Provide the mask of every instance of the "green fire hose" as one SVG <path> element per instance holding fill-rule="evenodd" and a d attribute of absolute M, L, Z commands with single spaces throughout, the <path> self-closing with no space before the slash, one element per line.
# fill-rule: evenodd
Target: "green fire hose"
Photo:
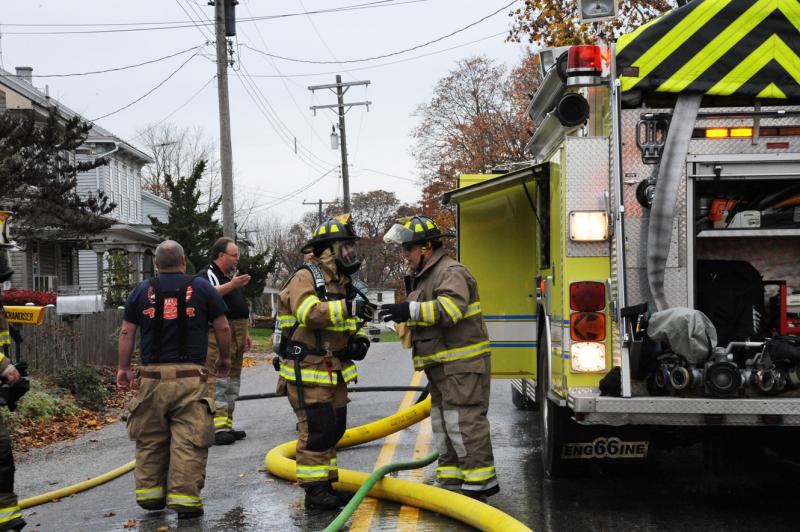
<path fill-rule="evenodd" d="M 382 467 L 373 472 L 361 486 L 353 497 L 336 518 L 329 526 L 324 529 L 324 532 L 335 532 L 341 529 L 351 517 L 370 490 L 383 476 L 392 472 L 403 470 L 416 469 L 424 467 L 437 460 L 439 455 L 438 450 L 434 452 L 422 459 L 416 461 L 392 463 Z"/>

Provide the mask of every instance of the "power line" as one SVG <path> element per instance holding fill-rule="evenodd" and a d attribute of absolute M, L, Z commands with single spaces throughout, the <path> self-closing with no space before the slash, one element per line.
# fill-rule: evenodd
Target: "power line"
<path fill-rule="evenodd" d="M 311 64 L 341 64 L 365 62 L 377 60 L 399 55 L 425 47 L 453 36 L 477 25 L 507 9 L 520 0 L 511 0 L 513 1 L 476 21 L 442 36 L 402 50 L 365 58 L 345 60 L 325 61 L 302 59 L 293 58 L 270 53 L 255 49 L 245 44 L 244 46 L 254 51 L 274 58 L 292 62 Z"/>
<path fill-rule="evenodd" d="M 144 135 L 146 131 L 155 128 L 178 112 L 192 101 L 215 79 L 216 79 L 216 75 L 214 75 L 184 102 L 182 104 L 160 120 L 153 124 L 149 125 L 145 130 L 134 137 L 130 138 L 133 140 L 140 138 Z"/>
<path fill-rule="evenodd" d="M 418 183 L 420 180 L 416 179 L 400 176 L 393 174 L 374 169 L 365 167 L 355 167 L 363 171 L 367 171 L 394 178 L 414 183 Z"/>
<path fill-rule="evenodd" d="M 76 34 L 92 34 L 153 31 L 191 28 L 195 26 L 195 23 L 186 24 L 187 21 L 176 21 L 165 23 L 150 22 L 140 23 L 66 24 L 3 24 L 3 26 L 32 27 L 114 27 L 114 29 L 84 30 L 40 31 L 35 32 L 25 31 L 11 31 L 3 32 L 4 34 L 25 35 L 53 35 Z M 237 23 L 244 22 L 255 22 L 265 20 L 272 20 L 298 16 L 345 12 L 366 9 L 397 6 L 425 2 L 430 0 L 408 0 L 400 2 L 395 0 L 380 0 L 378 1 L 306 12 L 297 12 L 248 18 L 244 19 L 237 19 Z M 136 26 L 145 25 L 155 27 L 125 27 L 121 28 L 118 26 Z M 170 25 L 155 26 L 158 24 L 168 24 Z M 202 24 L 213 26 L 213 21 L 209 24 Z"/>
<path fill-rule="evenodd" d="M 318 156 L 311 150 L 305 147 L 303 144 L 296 141 L 297 138 L 291 130 L 281 119 L 279 115 L 261 90 L 250 75 L 248 70 L 244 64 L 240 62 L 241 71 L 255 93 L 259 95 L 265 110 L 268 108 L 268 114 L 275 119 L 270 123 L 276 123 L 281 129 L 280 133 L 284 135 L 287 139 L 294 142 L 294 151 L 297 152 L 297 147 L 318 161 L 322 163 L 321 167 L 327 167 L 330 163 L 326 160 Z"/>
<path fill-rule="evenodd" d="M 299 159 L 317 173 L 328 164 L 325 160 L 319 159 L 325 163 L 325 166 L 318 163 L 301 151 L 296 151 L 292 145 L 292 137 L 290 133 L 288 140 L 286 133 L 279 128 L 274 119 L 265 105 L 258 97 L 259 91 L 253 80 L 245 75 L 236 75 L 235 77 L 239 80 L 248 95 L 269 125 L 278 136 L 279 139 L 297 155 Z M 315 157 L 317 156 L 309 151 Z"/>
<path fill-rule="evenodd" d="M 195 27 L 197 27 L 203 37 L 209 41 L 215 41 L 215 37 L 211 31 L 207 33 L 207 29 L 203 27 L 203 24 L 198 24 L 195 20 L 193 16 L 187 11 L 181 2 L 181 0 L 176 0 L 176 2 L 180 8 L 187 16 Z M 190 6 L 191 8 L 191 1 Z"/>
<path fill-rule="evenodd" d="M 181 51 L 155 59 L 135 64 L 125 66 L 85 72 L 75 73 L 49 74 L 29 74 L 26 76 L 22 76 L 14 74 L 8 74 L 7 77 L 23 77 L 46 78 L 54 78 L 80 76 L 92 75 L 125 70 L 152 64 L 184 54 L 190 51 L 202 48 L 205 44 L 191 47 Z"/>
<path fill-rule="evenodd" d="M 289 96 L 300 115 L 309 127 L 312 134 L 316 136 L 320 142 L 324 143 L 324 139 L 322 139 L 318 133 L 314 130 L 313 125 L 310 120 L 306 117 L 306 113 L 301 109 L 292 92 L 287 85 L 286 78 L 281 78 L 281 82 L 285 90 Z M 257 24 L 255 28 L 258 35 L 265 49 L 269 49 L 266 41 Z M 275 61 L 271 58 L 266 58 L 278 74 L 282 75 L 281 71 L 278 67 Z M 252 16 L 250 9 L 247 3 L 243 5 Z M 300 85 L 294 82 L 293 83 L 299 87 Z M 243 35 L 248 36 L 245 34 L 243 30 Z"/>
<path fill-rule="evenodd" d="M 99 117 L 90 120 L 95 122 L 122 111 L 134 105 L 152 93 L 163 85 L 176 74 L 195 57 L 198 55 L 199 51 L 197 51 L 176 69 L 154 87 L 138 98 L 131 102 L 113 111 Z"/>
<path fill-rule="evenodd" d="M 252 212 L 262 212 L 271 209 L 309 189 L 339 167 L 337 166 L 330 169 L 315 179 L 299 188 L 285 195 L 278 199 L 255 208 Z"/>
<path fill-rule="evenodd" d="M 250 77 L 246 67 L 240 63 L 244 76 L 240 75 L 236 77 L 248 83 L 251 89 L 259 107 L 270 125 L 279 136 L 284 143 L 291 150 L 302 160 L 306 161 L 313 170 L 319 171 L 323 168 L 327 167 L 330 163 L 318 156 L 311 150 L 307 148 L 301 143 L 297 142 L 297 138 L 282 120 L 261 90 Z"/>
<path fill-rule="evenodd" d="M 440 54 L 487 40 L 503 35 L 507 35 L 508 29 L 504 31 L 471 41 L 439 50 L 407 58 L 400 59 L 379 64 L 361 67 L 351 68 L 348 72 L 367 70 L 383 67 L 416 60 Z M 279 78 L 316 77 L 326 75 L 335 74 L 339 72 L 338 70 L 330 71 L 309 73 L 281 75 L 261 74 L 252 74 L 251 76 L 257 78 Z"/>

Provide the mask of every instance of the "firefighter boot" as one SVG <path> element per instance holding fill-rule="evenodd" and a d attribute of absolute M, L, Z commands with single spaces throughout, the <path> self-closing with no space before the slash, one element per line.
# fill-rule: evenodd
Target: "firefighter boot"
<path fill-rule="evenodd" d="M 339 501 L 342 506 L 348 504 L 352 498 L 353 498 L 354 494 L 343 490 L 335 490 L 330 482 L 326 486 L 328 492 L 335 496 Z"/>
<path fill-rule="evenodd" d="M 246 432 L 242 430 L 230 430 L 228 431 L 237 441 L 246 438 Z"/>
<path fill-rule="evenodd" d="M 201 506 L 200 508 L 189 508 L 178 510 L 176 510 L 178 520 L 179 519 L 188 519 L 201 516 L 204 514 L 204 510 Z"/>
<path fill-rule="evenodd" d="M 228 431 L 220 431 L 215 433 L 214 438 L 214 445 L 229 445 L 234 443 L 237 439 L 234 434 Z"/>
<path fill-rule="evenodd" d="M 340 508 L 342 504 L 337 496 L 329 491 L 328 490 L 328 484 L 315 484 L 304 488 L 306 489 L 305 499 L 305 506 L 309 508 L 327 510 L 332 510 Z"/>

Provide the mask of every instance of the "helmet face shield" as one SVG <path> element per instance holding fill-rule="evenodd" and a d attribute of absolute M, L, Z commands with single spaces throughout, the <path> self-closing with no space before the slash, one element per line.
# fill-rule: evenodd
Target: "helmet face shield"
<path fill-rule="evenodd" d="M 411 242 L 414 238 L 414 232 L 409 228 L 401 224 L 394 224 L 383 237 L 384 242 L 388 244 L 402 245 Z"/>
<path fill-rule="evenodd" d="M 332 247 L 337 268 L 343 273 L 350 275 L 354 273 L 360 268 L 361 262 L 359 258 L 354 245 L 354 241 L 350 240 L 342 240 L 334 242 Z"/>

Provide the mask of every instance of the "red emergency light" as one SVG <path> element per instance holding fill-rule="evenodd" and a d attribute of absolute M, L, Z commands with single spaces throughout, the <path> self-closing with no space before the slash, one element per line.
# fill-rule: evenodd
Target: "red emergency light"
<path fill-rule="evenodd" d="M 570 47 L 568 51 L 567 70 L 567 76 L 608 76 L 610 72 L 610 55 L 609 48 L 604 46 L 590 45 L 580 45 Z"/>

